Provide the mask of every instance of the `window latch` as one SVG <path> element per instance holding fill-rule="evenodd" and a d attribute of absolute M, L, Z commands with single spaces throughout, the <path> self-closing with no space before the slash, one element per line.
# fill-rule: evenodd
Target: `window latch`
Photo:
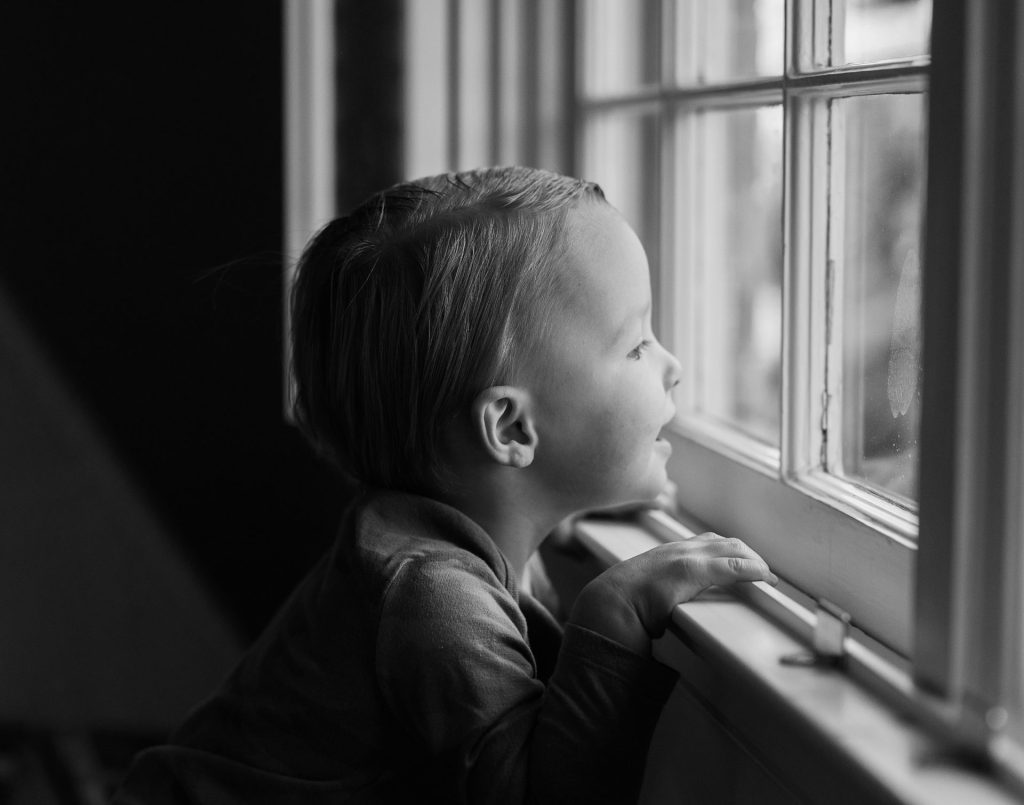
<path fill-rule="evenodd" d="M 815 624 L 813 632 L 812 650 L 783 656 L 779 661 L 785 665 L 812 667 L 834 667 L 841 664 L 845 656 L 845 640 L 849 631 L 850 615 L 826 599 L 818 599 Z"/>

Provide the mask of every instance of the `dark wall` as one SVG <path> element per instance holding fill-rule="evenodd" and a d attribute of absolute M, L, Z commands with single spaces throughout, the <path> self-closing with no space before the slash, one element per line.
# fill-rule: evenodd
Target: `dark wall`
<path fill-rule="evenodd" d="M 4 132 L 0 158 L 4 205 L 0 280 L 44 343 L 206 581 L 247 635 L 259 628 L 295 581 L 328 543 L 344 496 L 281 415 L 281 330 L 282 154 L 281 9 L 278 2 L 84 3 L 35 0 L 8 4 L 0 15 Z"/>

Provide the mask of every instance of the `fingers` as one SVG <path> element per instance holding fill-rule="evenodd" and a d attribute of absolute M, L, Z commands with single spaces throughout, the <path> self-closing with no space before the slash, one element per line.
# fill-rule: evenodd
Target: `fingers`
<path fill-rule="evenodd" d="M 678 572 L 692 578 L 696 575 L 705 585 L 720 585 L 743 581 L 764 581 L 774 585 L 779 582 L 764 560 L 741 540 L 723 537 L 717 534 L 707 533 L 686 542 L 670 543 L 667 547 L 672 554 L 670 561 L 678 567 Z"/>
<path fill-rule="evenodd" d="M 711 558 L 706 565 L 707 578 L 710 584 L 715 585 L 729 584 L 741 581 L 764 581 L 774 585 L 778 583 L 778 579 L 765 562 L 759 557 L 754 558 L 731 556 Z"/>
<path fill-rule="evenodd" d="M 771 571 L 767 563 L 754 551 L 741 540 L 728 538 L 708 541 L 706 550 L 709 554 L 707 566 L 710 584 L 726 584 L 738 581 L 764 581 L 777 585 L 778 579 Z"/>
<path fill-rule="evenodd" d="M 649 636 L 657 636 L 663 632 L 674 606 L 692 599 L 709 586 L 762 581 L 775 585 L 779 581 L 761 557 L 742 541 L 708 533 L 692 539 L 663 544 L 609 569 L 597 579 L 622 600 L 628 602 L 628 607 Z"/>

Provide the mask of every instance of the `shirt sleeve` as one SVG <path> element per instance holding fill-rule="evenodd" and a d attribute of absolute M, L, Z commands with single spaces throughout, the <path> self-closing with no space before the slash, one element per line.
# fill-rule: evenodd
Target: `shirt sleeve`
<path fill-rule="evenodd" d="M 525 635 L 525 621 L 512 596 L 491 577 L 487 568 L 463 560 L 406 561 L 395 576 L 384 601 L 377 641 L 377 674 L 383 695 L 393 714 L 428 755 L 432 777 L 452 800 L 465 803 L 634 802 L 640 786 L 651 732 L 677 677 L 675 672 L 587 629 L 568 625 L 554 672 L 547 687 L 538 679 L 534 659 Z"/>

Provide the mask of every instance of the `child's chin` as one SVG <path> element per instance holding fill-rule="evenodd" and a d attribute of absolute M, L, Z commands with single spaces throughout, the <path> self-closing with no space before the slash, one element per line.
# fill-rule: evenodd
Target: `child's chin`
<path fill-rule="evenodd" d="M 650 508 L 657 505 L 657 499 L 665 488 L 667 477 L 662 473 L 660 478 L 642 486 L 621 497 L 615 502 L 601 507 L 597 510 L 608 514 L 621 513 L 627 513 L 639 509 Z"/>

